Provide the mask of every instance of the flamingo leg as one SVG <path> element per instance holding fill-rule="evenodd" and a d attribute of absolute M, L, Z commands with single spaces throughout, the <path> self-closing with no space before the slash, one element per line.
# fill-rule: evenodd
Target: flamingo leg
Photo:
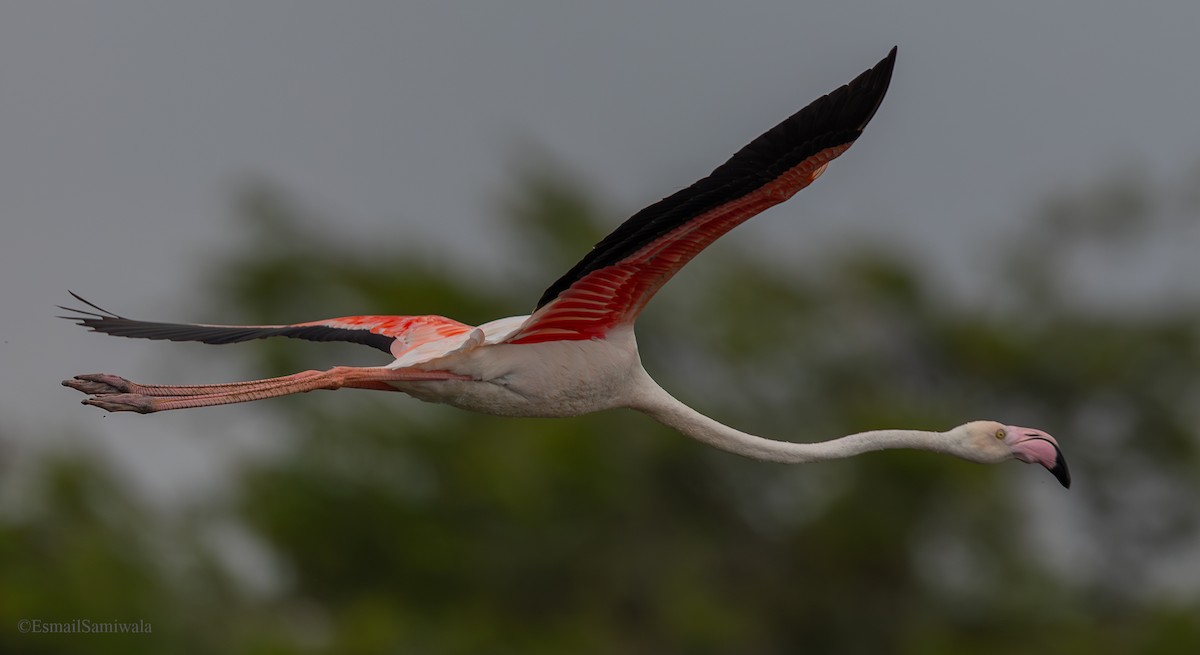
<path fill-rule="evenodd" d="M 132 411 L 144 413 L 245 402 L 323 389 L 334 390 L 345 387 L 380 390 L 396 390 L 387 383 L 394 381 L 427 381 L 470 380 L 471 378 L 446 371 L 428 371 L 416 369 L 393 369 L 378 367 L 348 367 L 342 366 L 323 371 L 307 371 L 283 377 L 234 383 L 211 385 L 139 385 L 115 376 L 96 374 L 79 376 L 62 384 L 93 395 L 82 402 L 111 411 Z"/>
<path fill-rule="evenodd" d="M 290 375 L 274 378 L 227 383 L 195 385 L 145 385 L 133 382 L 119 376 L 108 374 L 83 374 L 62 382 L 63 385 L 90 395 L 120 394 L 124 393 L 148 396 L 189 396 L 244 391 L 251 387 L 277 384 L 289 381 L 293 381 L 321 374 L 321 371 L 310 370 Z"/>

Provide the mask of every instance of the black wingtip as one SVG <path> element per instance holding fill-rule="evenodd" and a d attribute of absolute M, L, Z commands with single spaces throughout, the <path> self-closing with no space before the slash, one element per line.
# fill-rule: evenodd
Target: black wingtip
<path fill-rule="evenodd" d="M 107 310 L 87 300 L 75 292 L 68 290 L 68 292 L 73 298 L 96 311 L 92 311 L 58 305 L 57 308 L 70 312 L 74 312 L 88 316 L 98 318 L 125 318 L 115 313 Z M 81 317 L 71 317 L 61 316 L 58 318 L 65 318 L 69 320 L 82 320 Z"/>
<path fill-rule="evenodd" d="M 868 110 L 859 123 L 858 130 L 861 132 L 871 120 L 881 105 L 889 87 L 894 71 L 898 46 L 894 46 L 887 55 L 874 66 L 866 71 L 846 85 L 853 94 L 862 94 L 875 99 Z"/>

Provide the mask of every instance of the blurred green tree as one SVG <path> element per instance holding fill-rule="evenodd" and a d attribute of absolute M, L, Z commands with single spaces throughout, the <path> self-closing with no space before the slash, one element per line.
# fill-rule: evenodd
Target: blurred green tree
<path fill-rule="evenodd" d="M 0 456 L 0 476 L 6 481 L 5 510 L 0 526 L 0 645 L 0 653 L 202 653 L 231 652 L 238 630 L 239 616 L 252 617 L 254 610 L 241 601 L 240 588 L 210 553 L 199 547 L 192 523 L 167 521 L 137 500 L 92 454 L 52 455 L 37 463 L 36 470 L 15 471 L 14 462 Z M 142 631 L 135 634 L 117 633 L 114 624 L 126 624 L 124 629 Z"/>
<path fill-rule="evenodd" d="M 1081 249 L 1122 252 L 1131 242 L 1171 231 L 1150 196 L 1174 197 L 1195 222 L 1186 194 L 1125 177 L 1049 201 L 1024 231 L 986 250 L 993 258 L 979 263 L 982 293 L 976 301 L 949 300 L 933 271 L 895 251 L 864 245 L 800 265 L 762 260 L 726 238 L 660 293 L 638 325 L 646 367 L 675 395 L 724 422 L 775 438 L 814 440 L 885 425 L 941 428 L 983 416 L 1045 427 L 1061 438 L 1077 484 L 1066 493 L 1043 471 L 1015 466 L 983 467 L 927 453 L 891 452 L 796 468 L 749 461 L 694 443 L 633 412 L 616 411 L 570 420 L 516 420 L 479 416 L 382 393 L 317 394 L 256 404 L 293 437 L 293 447 L 275 460 L 248 465 L 233 513 L 276 554 L 285 573 L 278 593 L 266 601 L 247 596 L 186 529 L 166 536 L 204 564 L 174 583 L 131 533 L 145 520 L 117 490 L 68 491 L 104 477 L 79 465 L 55 478 L 69 490 L 50 495 L 40 519 L 0 527 L 5 620 L 30 612 L 94 611 L 96 597 L 117 599 L 129 613 L 161 618 L 165 651 L 264 653 L 1008 653 L 1013 652 L 1200 653 L 1200 590 L 1172 583 L 1171 572 L 1200 541 L 1200 415 L 1200 302 L 1193 296 L 1075 301 L 1106 290 L 1104 276 L 1074 269 Z M 212 295 L 230 304 L 229 322 L 278 323 L 346 313 L 440 313 L 472 323 L 527 311 L 541 289 L 616 222 L 574 182 L 535 166 L 500 204 L 514 234 L 512 265 L 502 271 L 455 267 L 399 237 L 358 244 L 338 237 L 267 184 L 251 186 L 241 197 L 242 237 L 218 267 Z M 289 342 L 243 346 L 257 377 L 328 365 L 372 361 L 366 348 Z M 59 652 L 60 644 L 6 633 L 0 645 L 24 652 Z M 108 524 L 74 508 L 82 504 L 127 523 Z"/>
<path fill-rule="evenodd" d="M 1080 306 L 1056 281 L 1072 252 L 1093 242 L 1116 248 L 1155 227 L 1137 179 L 1054 199 L 1028 229 L 995 253 L 989 303 L 950 303 L 929 271 L 893 252 L 867 247 L 835 255 L 807 269 L 759 260 L 726 241 L 703 256 L 716 262 L 687 272 L 658 297 L 638 327 L 645 363 L 667 388 L 730 424 L 781 438 L 815 439 L 880 426 L 946 427 L 979 416 L 1049 427 L 1063 437 L 1079 482 L 1067 498 L 1042 471 L 985 468 L 923 453 L 892 453 L 799 468 L 750 462 L 688 441 L 629 411 L 570 420 L 501 420 L 385 397 L 298 399 L 270 406 L 298 437 L 295 453 L 248 476 L 243 512 L 295 571 L 294 592 L 327 612 L 331 652 L 740 652 L 1002 652 L 1064 648 L 1118 653 L 1200 648 L 1196 593 L 1171 606 L 1154 591 L 1155 561 L 1197 544 L 1197 393 L 1200 383 L 1197 302 L 1181 302 L 1137 313 Z M 366 249 L 286 218 L 300 213 L 269 188 L 251 189 L 242 202 L 255 238 L 229 257 L 220 289 L 251 322 L 289 321 L 344 302 L 360 311 L 439 312 L 473 322 L 526 311 L 542 287 L 614 224 L 583 190 L 546 170 L 527 170 L 517 195 L 503 199 L 520 265 L 500 276 L 449 270 L 409 245 L 382 241 Z M 281 344 L 260 350 L 268 375 L 311 367 L 297 349 Z M 1055 563 L 1084 564 L 1070 584 L 1054 569 Z M 1071 529 L 1055 527 L 1068 512 Z"/>

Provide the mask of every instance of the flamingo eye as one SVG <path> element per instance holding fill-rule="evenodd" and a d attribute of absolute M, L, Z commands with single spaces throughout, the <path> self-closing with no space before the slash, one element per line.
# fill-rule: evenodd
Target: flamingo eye
<path fill-rule="evenodd" d="M 1003 429 L 998 429 L 995 433 L 995 437 L 998 439 L 1004 439 L 1005 435 L 1005 430 Z"/>

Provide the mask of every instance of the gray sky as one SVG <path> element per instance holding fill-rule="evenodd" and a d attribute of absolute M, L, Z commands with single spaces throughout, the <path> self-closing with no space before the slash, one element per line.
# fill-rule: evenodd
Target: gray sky
<path fill-rule="evenodd" d="M 220 471 L 223 444 L 255 441 L 254 413 L 222 407 L 197 416 L 109 416 L 76 404 L 80 397 L 57 383 L 75 372 L 108 371 L 151 382 L 181 381 L 177 368 L 197 363 L 167 346 L 99 337 L 51 317 L 70 288 L 123 313 L 146 319 L 223 321 L 190 310 L 188 297 L 207 255 L 233 240 L 229 194 L 246 175 L 265 176 L 342 221 L 341 229 L 365 237 L 385 231 L 430 243 L 454 258 L 484 257 L 499 228 L 492 200 L 513 180 L 509 167 L 520 144 L 533 143 L 567 163 L 617 210 L 629 213 L 701 177 L 761 131 L 872 65 L 893 45 L 901 46 L 891 92 L 863 139 L 812 188 L 727 238 L 799 249 L 841 244 L 865 232 L 895 235 L 931 259 L 955 267 L 1021 216 L 1045 192 L 1121 167 L 1146 167 L 1153 176 L 1171 177 L 1199 160 L 1200 4 L 1193 0 L 1135 3 L 1076 0 L 992 3 L 918 2 L 574 2 L 525 0 L 517 2 L 67 2 L 8 3 L 0 11 L 0 269 L 6 310 L 0 317 L 0 407 L 5 425 L 27 444 L 46 428 L 86 428 L 124 463 L 169 490 Z M 212 382 L 238 376 L 235 353 L 204 370 Z"/>

